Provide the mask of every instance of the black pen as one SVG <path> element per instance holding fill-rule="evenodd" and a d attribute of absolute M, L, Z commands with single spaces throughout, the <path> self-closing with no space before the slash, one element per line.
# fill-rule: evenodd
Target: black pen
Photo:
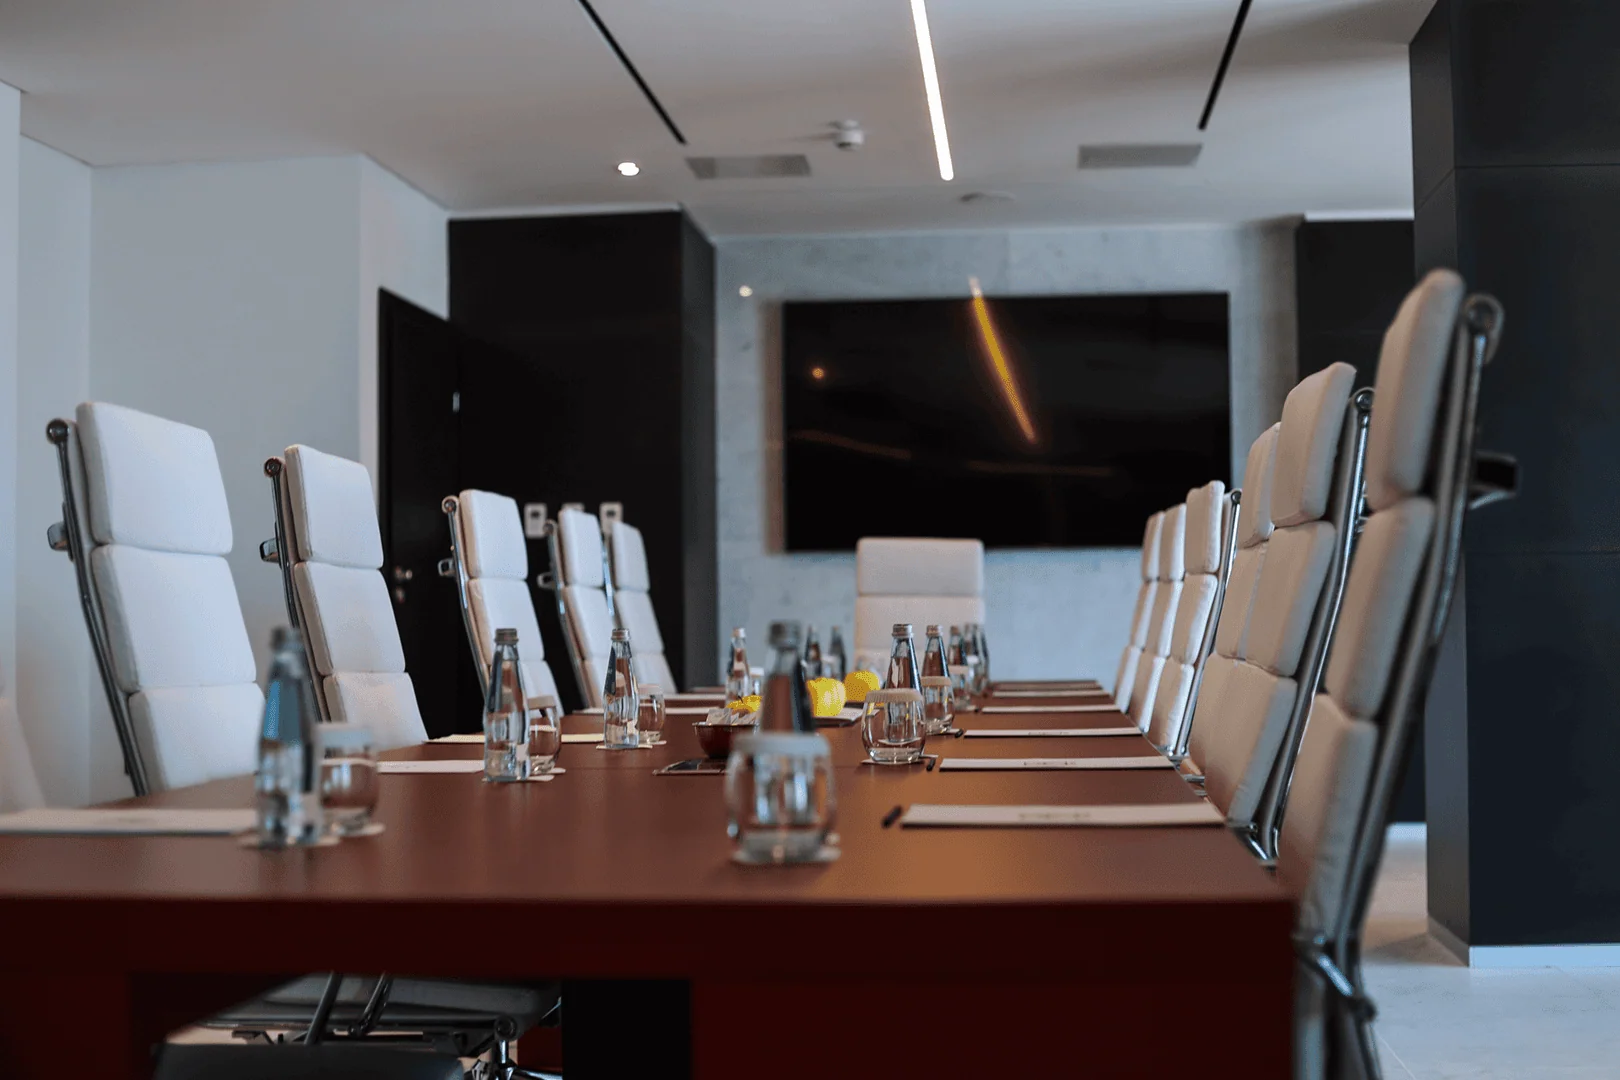
<path fill-rule="evenodd" d="M 903 807 L 900 805 L 895 805 L 882 819 L 881 823 L 883 828 L 887 828 L 891 826 L 899 819 L 903 812 Z"/>

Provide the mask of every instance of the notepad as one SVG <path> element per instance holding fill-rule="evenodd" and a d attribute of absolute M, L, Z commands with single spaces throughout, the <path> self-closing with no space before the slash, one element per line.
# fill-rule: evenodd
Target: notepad
<path fill-rule="evenodd" d="M 383 761 L 378 763 L 378 772 L 382 775 L 472 773 L 482 773 L 485 764 L 479 759 L 441 759 L 439 760 Z"/>
<path fill-rule="evenodd" d="M 590 733 L 563 733 L 561 740 L 563 744 L 600 744 L 603 736 L 599 733 Z"/>
<path fill-rule="evenodd" d="M 584 715 L 603 715 L 603 708 L 599 706 L 597 707 L 584 707 L 578 710 L 578 713 Z"/>
<path fill-rule="evenodd" d="M 1013 771 L 1028 770 L 1037 771 L 1116 770 L 1174 768 L 1167 758 L 1156 756 L 1113 756 L 1082 758 L 974 758 L 958 757 L 942 758 L 938 767 L 940 770 Z"/>
<path fill-rule="evenodd" d="M 1089 729 L 1070 728 L 1054 729 L 969 729 L 964 732 L 965 737 L 1031 738 L 1037 737 L 1044 738 L 1140 736 L 1142 732 L 1135 725 Z"/>
<path fill-rule="evenodd" d="M 1221 813 L 1205 801 L 1166 805 L 1028 806 L 981 806 L 913 804 L 899 822 L 906 827 L 1106 827 L 1207 826 L 1224 824 Z"/>
<path fill-rule="evenodd" d="M 666 715 L 694 715 L 705 716 L 710 712 L 713 707 L 709 706 L 666 707 Z"/>
<path fill-rule="evenodd" d="M 1008 706 L 983 706 L 979 711 L 986 714 L 1078 713 L 1083 712 L 1115 712 L 1119 711 L 1113 703 L 1099 703 L 1082 705 L 1057 705 L 1035 706 L 1024 705 Z"/>
<path fill-rule="evenodd" d="M 995 691 L 994 698 L 1076 698 L 1080 697 L 1113 699 L 1113 695 L 1104 691 L 1093 689 L 1067 689 L 1063 690 L 1033 690 Z"/>
<path fill-rule="evenodd" d="M 254 809 L 77 808 L 73 809 L 36 808 L 0 816 L 0 833 L 50 835 L 134 836 L 149 835 L 225 836 L 253 829 L 257 823 Z"/>
<path fill-rule="evenodd" d="M 836 719 L 847 721 L 859 720 L 864 710 L 860 707 L 846 707 L 840 709 L 836 715 Z"/>
<path fill-rule="evenodd" d="M 436 744 L 482 744 L 485 737 L 481 734 L 457 733 L 431 740 L 430 742 Z"/>
<path fill-rule="evenodd" d="M 669 694 L 665 696 L 666 702 L 712 702 L 717 705 L 725 703 L 725 693 L 690 693 L 683 693 Z"/>

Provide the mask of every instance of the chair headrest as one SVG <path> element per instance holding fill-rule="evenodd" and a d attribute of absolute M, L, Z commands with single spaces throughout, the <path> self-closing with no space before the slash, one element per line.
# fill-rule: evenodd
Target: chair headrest
<path fill-rule="evenodd" d="M 1216 574 L 1220 571 L 1222 529 L 1226 490 L 1224 482 L 1215 480 L 1203 486 L 1189 491 L 1184 511 L 1184 569 L 1186 574 Z"/>
<path fill-rule="evenodd" d="M 468 576 L 475 579 L 498 578 L 526 580 L 528 575 L 527 547 L 517 503 L 511 497 L 469 488 L 458 494 L 458 512 L 462 533 L 463 552 Z"/>
<path fill-rule="evenodd" d="M 1449 269 L 1431 271 L 1406 297 L 1384 338 L 1377 375 L 1366 457 L 1367 502 L 1372 510 L 1382 510 L 1421 490 L 1429 465 L 1430 449 L 1438 418 L 1439 402 L 1461 306 L 1465 298 L 1465 285 L 1461 277 Z"/>
<path fill-rule="evenodd" d="M 982 596 L 984 589 L 984 547 L 980 540 L 953 539 L 875 538 L 866 536 L 857 543 L 857 592 L 861 595 L 925 596 Z"/>
<path fill-rule="evenodd" d="M 1285 402 L 1275 456 L 1271 494 L 1271 513 L 1274 524 L 1280 528 L 1322 519 L 1327 511 L 1346 408 L 1356 379 L 1355 367 L 1340 361 L 1305 378 L 1290 391 Z"/>
<path fill-rule="evenodd" d="M 91 538 L 98 544 L 123 544 L 144 549 L 224 556 L 232 549 L 233 534 L 224 485 L 212 437 L 202 429 L 108 403 L 88 402 L 78 405 L 75 414 L 85 474 Z"/>
<path fill-rule="evenodd" d="M 1158 580 L 1162 582 L 1181 581 L 1185 575 L 1185 522 L 1186 504 L 1179 504 L 1165 511 L 1160 533 Z"/>
<path fill-rule="evenodd" d="M 1144 581 L 1157 580 L 1159 564 L 1160 532 L 1163 525 L 1165 514 L 1161 511 L 1150 516 L 1145 525 L 1141 561 L 1141 574 Z"/>
<path fill-rule="evenodd" d="M 296 534 L 297 555 L 300 561 L 370 569 L 381 569 L 383 554 L 370 475 L 363 464 L 296 444 L 284 452 L 289 496 Z"/>
<path fill-rule="evenodd" d="M 1269 538 L 1274 528 L 1272 520 L 1272 489 L 1276 448 L 1281 425 L 1277 423 L 1259 436 L 1252 445 L 1248 457 L 1244 476 L 1239 514 L 1237 543 L 1242 548 L 1254 547 Z"/>
<path fill-rule="evenodd" d="M 621 521 L 615 521 L 611 527 L 610 539 L 615 588 L 620 589 L 645 592 L 650 590 L 650 580 L 643 537 L 638 529 Z"/>
<path fill-rule="evenodd" d="M 560 511 L 558 522 L 559 536 L 564 564 L 563 584 L 602 588 L 604 584 L 602 560 L 603 554 L 601 530 L 597 516 L 574 508 Z"/>

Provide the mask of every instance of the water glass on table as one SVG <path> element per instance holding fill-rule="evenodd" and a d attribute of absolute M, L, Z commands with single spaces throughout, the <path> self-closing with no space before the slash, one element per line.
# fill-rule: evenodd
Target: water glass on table
<path fill-rule="evenodd" d="M 883 765 L 909 765 L 921 761 L 928 732 L 925 717 L 923 696 L 918 690 L 908 687 L 882 689 L 867 693 L 860 724 L 863 743 L 870 761 Z"/>
<path fill-rule="evenodd" d="M 830 746 L 822 734 L 773 731 L 738 736 L 734 740 L 726 771 L 727 831 L 736 843 L 735 860 L 746 863 L 779 864 L 812 861 L 826 857 L 826 843 L 837 814 Z"/>
<path fill-rule="evenodd" d="M 952 729 L 954 721 L 954 696 L 951 677 L 943 675 L 924 675 L 921 680 L 926 732 L 930 735 L 941 735 Z"/>
<path fill-rule="evenodd" d="M 367 725 L 351 723 L 322 723 L 316 727 L 320 757 L 320 791 L 327 827 L 332 834 L 341 837 L 369 836 L 382 832 L 381 825 L 372 823 L 371 818 L 377 803 L 380 789 L 377 750 L 371 730 Z"/>
<path fill-rule="evenodd" d="M 528 698 L 529 734 L 528 758 L 531 776 L 545 775 L 553 770 L 562 742 L 561 718 L 562 711 L 556 697 L 549 695 Z"/>
<path fill-rule="evenodd" d="M 974 711 L 977 707 L 971 699 L 972 668 L 965 664 L 953 664 L 948 669 L 953 691 L 953 711 L 965 712 Z"/>
<path fill-rule="evenodd" d="M 660 684 L 642 684 L 639 689 L 638 724 L 641 746 L 655 746 L 663 743 L 666 715 L 666 704 L 663 690 Z"/>

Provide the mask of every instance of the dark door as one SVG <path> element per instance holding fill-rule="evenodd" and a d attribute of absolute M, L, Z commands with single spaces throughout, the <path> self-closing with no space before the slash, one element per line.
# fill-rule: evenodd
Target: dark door
<path fill-rule="evenodd" d="M 450 550 L 447 520 L 440 507 L 444 497 L 459 491 L 457 365 L 462 335 L 446 321 L 386 291 L 379 292 L 380 481 L 379 512 L 385 555 L 384 573 L 391 591 L 408 671 L 412 678 L 425 725 L 431 737 L 481 728 L 476 681 L 453 581 L 438 577 L 437 564 Z"/>

